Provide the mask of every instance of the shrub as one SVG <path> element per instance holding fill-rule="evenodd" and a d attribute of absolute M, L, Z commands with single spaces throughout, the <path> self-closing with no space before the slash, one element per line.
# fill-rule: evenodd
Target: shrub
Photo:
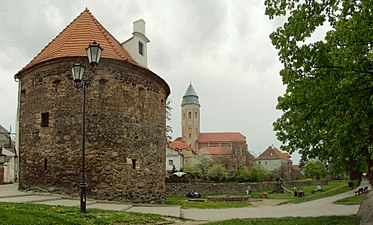
<path fill-rule="evenodd" d="M 212 165 L 214 166 L 210 168 L 208 174 L 208 178 L 211 180 L 218 181 L 222 181 L 227 179 L 228 175 L 226 168 L 223 165 L 219 164 L 215 164 L 217 165 Z"/>
<path fill-rule="evenodd" d="M 267 171 L 263 168 L 259 166 L 254 166 L 250 169 L 251 177 L 251 181 L 254 182 L 262 182 L 266 180 L 267 175 Z"/>
<path fill-rule="evenodd" d="M 238 174 L 237 179 L 240 181 L 251 181 L 251 172 L 246 168 L 244 168 L 240 170 Z"/>

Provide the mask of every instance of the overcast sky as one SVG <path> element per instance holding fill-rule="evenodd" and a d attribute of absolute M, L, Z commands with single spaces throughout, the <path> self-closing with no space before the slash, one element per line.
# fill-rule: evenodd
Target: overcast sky
<path fill-rule="evenodd" d="M 146 21 L 146 35 L 151 41 L 148 45 L 148 68 L 164 79 L 171 87 L 173 139 L 181 135 L 180 125 L 181 105 L 182 97 L 191 81 L 199 97 L 201 108 L 201 132 L 240 132 L 247 137 L 250 152 L 257 156 L 273 143 L 277 148 L 281 144 L 276 138 L 272 124 L 282 113 L 276 109 L 277 97 L 283 94 L 285 90 L 279 72 L 282 66 L 279 62 L 276 49 L 271 45 L 269 35 L 282 21 L 270 21 L 264 14 L 264 0 L 186 0 L 155 0 L 151 1 L 119 0 L 104 1 L 98 0 L 80 1 L 76 0 L 52 1 L 24 1 L 0 0 L 0 16 L 1 20 L 0 41 L 1 45 L 0 54 L 0 124 L 6 128 L 15 127 L 17 100 L 17 84 L 12 77 L 30 61 L 57 35 L 87 7 L 101 24 L 121 43 L 132 36 L 132 22 L 141 18 Z M 292 158 L 296 163 L 300 157 L 296 156 Z"/>

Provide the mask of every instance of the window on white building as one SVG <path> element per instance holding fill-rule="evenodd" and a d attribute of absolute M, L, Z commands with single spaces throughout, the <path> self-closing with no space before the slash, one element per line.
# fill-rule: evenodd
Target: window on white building
<path fill-rule="evenodd" d="M 143 43 L 139 41 L 138 43 L 138 47 L 139 53 L 140 55 L 144 55 L 143 49 L 144 45 Z"/>

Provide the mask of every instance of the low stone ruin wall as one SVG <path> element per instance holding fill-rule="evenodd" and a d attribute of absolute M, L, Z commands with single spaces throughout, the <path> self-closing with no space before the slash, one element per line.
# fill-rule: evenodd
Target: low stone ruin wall
<path fill-rule="evenodd" d="M 204 183 L 194 181 L 196 182 L 180 183 L 166 183 L 166 195 L 173 196 L 185 196 L 188 192 L 194 191 L 202 194 L 231 194 L 235 193 L 246 192 L 249 185 L 251 191 L 266 190 L 275 190 L 278 185 L 276 182 L 248 183 L 250 182 L 240 183 L 229 182 L 225 183 Z M 286 188 L 291 189 L 292 187 L 296 187 L 314 185 L 322 185 L 327 185 L 326 179 L 321 181 L 301 181 L 285 182 L 284 185 Z"/>

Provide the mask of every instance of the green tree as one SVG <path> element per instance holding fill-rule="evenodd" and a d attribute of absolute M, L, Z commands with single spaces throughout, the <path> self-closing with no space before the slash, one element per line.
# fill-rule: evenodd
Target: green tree
<path fill-rule="evenodd" d="M 219 164 L 215 164 L 209 169 L 208 174 L 208 178 L 215 181 L 223 181 L 227 179 L 228 178 L 228 174 L 227 170 L 224 165 Z"/>
<path fill-rule="evenodd" d="M 212 163 L 212 159 L 211 155 L 210 155 L 206 152 L 205 152 L 200 155 L 196 156 L 196 157 L 193 161 L 192 166 L 193 166 L 198 169 L 203 176 L 206 176 L 208 172 L 208 170 Z"/>
<path fill-rule="evenodd" d="M 308 159 L 306 155 L 301 155 L 300 161 L 299 162 L 299 166 L 301 170 L 303 169 L 305 165 L 308 161 Z"/>
<path fill-rule="evenodd" d="M 239 176 L 238 175 L 242 169 L 246 166 L 249 154 L 247 150 L 247 146 L 241 143 L 232 143 L 230 147 L 231 155 L 229 165 L 230 163 L 230 168 L 231 168 L 235 176 Z"/>
<path fill-rule="evenodd" d="M 335 161 L 334 163 L 329 163 L 328 170 L 328 171 L 330 178 L 335 179 L 346 179 L 348 174 L 348 167 L 347 163 L 343 163 L 339 161 Z"/>
<path fill-rule="evenodd" d="M 245 167 L 243 168 L 239 171 L 238 176 L 237 174 L 234 178 L 240 181 L 251 181 L 251 173 L 249 169 Z"/>
<path fill-rule="evenodd" d="M 266 180 L 267 176 L 267 172 L 263 167 L 259 166 L 254 166 L 252 167 L 251 167 L 249 171 L 250 171 L 250 175 L 252 183 L 253 182 L 262 182 Z"/>
<path fill-rule="evenodd" d="M 330 0 L 332 1 L 310 0 L 303 1 L 293 0 L 265 0 L 266 13 L 271 20 L 276 16 L 287 16 L 287 21 L 270 35 L 273 44 L 279 52 L 279 58 L 284 67 L 280 72 L 283 82 L 287 88 L 285 94 L 278 98 L 277 109 L 282 110 L 284 114 L 273 124 L 278 138 L 283 144 L 282 149 L 292 152 L 298 151 L 303 155 L 313 158 L 317 156 L 322 160 L 327 160 L 333 162 L 347 160 L 350 164 L 350 178 L 354 179 L 360 177 L 363 160 L 367 166 L 369 182 L 373 185 L 373 147 L 373 83 L 373 53 L 372 49 L 373 37 L 373 1 Z M 314 41 L 310 38 L 317 28 L 322 26 L 330 28 L 323 40 Z"/>
<path fill-rule="evenodd" d="M 304 172 L 306 176 L 306 177 L 310 177 L 316 179 L 321 179 L 326 177 L 326 169 L 324 165 L 321 161 L 309 161 L 305 164 L 304 168 Z"/>

